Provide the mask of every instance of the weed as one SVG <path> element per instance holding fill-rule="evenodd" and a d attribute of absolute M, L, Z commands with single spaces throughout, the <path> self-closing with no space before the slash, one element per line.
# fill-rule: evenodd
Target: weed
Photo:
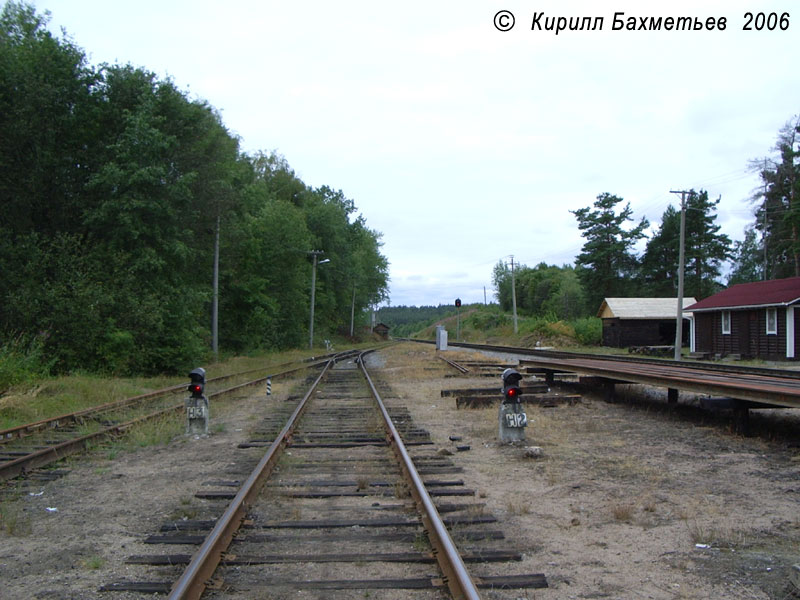
<path fill-rule="evenodd" d="M 526 501 L 517 501 L 509 500 L 506 505 L 506 508 L 509 514 L 516 515 L 526 515 L 531 513 L 531 509 L 530 504 Z"/>
<path fill-rule="evenodd" d="M 81 561 L 81 565 L 85 568 L 91 570 L 97 570 L 103 567 L 106 561 L 103 557 L 97 555 L 93 555 L 86 558 Z"/>
<path fill-rule="evenodd" d="M 399 480 L 401 481 L 397 481 L 394 487 L 395 491 L 395 496 L 399 499 L 407 498 L 411 496 L 410 490 L 408 485 L 405 481 Z"/>
<path fill-rule="evenodd" d="M 184 496 L 179 501 L 180 506 L 170 514 L 170 519 L 176 521 L 194 519 L 198 516 L 198 509 L 193 504 L 195 500 L 191 497 Z"/>
<path fill-rule="evenodd" d="M 615 520 L 619 522 L 630 522 L 635 512 L 635 507 L 633 504 L 625 503 L 620 503 L 612 506 L 611 511 Z"/>
<path fill-rule="evenodd" d="M 183 420 L 173 415 L 169 415 L 142 423 L 131 429 L 125 439 L 128 445 L 134 448 L 164 445 L 168 444 L 173 438 L 181 433 L 183 426 Z"/>
<path fill-rule="evenodd" d="M 19 501 L 19 493 L 15 492 L 0 500 L 0 531 L 5 531 L 8 535 L 16 537 L 24 537 L 31 534 L 32 530 L 32 525 L 29 517 L 25 515 L 22 507 Z"/>
<path fill-rule="evenodd" d="M 416 551 L 421 552 L 427 552 L 431 550 L 431 544 L 429 539 L 427 535 L 424 531 L 420 531 L 422 532 L 417 533 L 414 539 L 413 543 L 413 547 Z"/>

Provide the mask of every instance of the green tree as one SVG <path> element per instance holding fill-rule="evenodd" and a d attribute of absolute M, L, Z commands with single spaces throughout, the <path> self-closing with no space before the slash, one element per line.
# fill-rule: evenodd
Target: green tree
<path fill-rule="evenodd" d="M 684 296 L 704 298 L 720 290 L 721 285 L 718 281 L 722 263 L 730 257 L 731 241 L 727 235 L 719 233 L 720 227 L 716 222 L 716 208 L 720 200 L 710 201 L 706 191 L 696 192 L 691 190 L 686 200 L 685 229 L 685 273 Z M 680 237 L 680 212 L 670 205 L 664 212 L 659 230 L 648 242 L 641 264 L 641 279 L 646 293 L 653 296 L 673 296 L 677 294 L 677 279 Z"/>
<path fill-rule="evenodd" d="M 680 213 L 670 204 L 662 216 L 662 221 L 658 230 L 648 242 L 641 262 L 640 275 L 644 294 L 655 297 L 668 297 L 677 295 L 677 267 L 679 259 L 680 224 Z"/>
<path fill-rule="evenodd" d="M 93 90 L 100 77 L 87 65 L 84 52 L 67 39 L 57 39 L 47 30 L 48 16 L 37 15 L 31 5 L 9 2 L 3 8 L 0 18 L 0 175 L 0 220 L 3 236 L 15 237 L 35 230 L 46 236 L 73 230 L 80 215 L 80 192 L 91 170 L 94 137 L 97 131 Z"/>
<path fill-rule="evenodd" d="M 518 312 L 532 316 L 552 315 L 559 319 L 572 319 L 585 313 L 585 293 L 574 269 L 568 265 L 561 267 L 540 263 L 534 269 L 521 264 L 515 268 L 515 284 Z M 510 312 L 512 307 L 511 296 L 511 270 L 502 262 L 495 267 L 494 276 L 494 284 L 502 309 Z"/>
<path fill-rule="evenodd" d="M 732 262 L 731 271 L 728 280 L 728 285 L 753 282 L 764 279 L 763 248 L 759 242 L 757 234 L 753 225 L 745 228 L 745 235 L 744 240 L 734 242 L 732 253 Z"/>
<path fill-rule="evenodd" d="M 709 200 L 707 191 L 703 190 L 698 193 L 691 190 L 686 201 L 686 218 L 685 247 L 686 273 L 684 295 L 699 298 L 705 298 L 719 291 L 723 287 L 718 281 L 722 264 L 731 257 L 731 240 L 727 235 L 719 233 L 721 227 L 716 222 L 716 210 L 721 199 Z"/>
<path fill-rule="evenodd" d="M 593 207 L 587 207 L 573 211 L 585 241 L 581 252 L 576 259 L 577 272 L 587 293 L 587 300 L 590 307 L 598 307 L 604 297 L 627 296 L 633 289 L 633 279 L 638 269 L 638 260 L 633 251 L 634 244 L 645 236 L 644 231 L 650 225 L 645 217 L 631 229 L 626 229 L 624 225 L 633 220 L 630 204 L 626 204 L 618 213 L 616 207 L 623 199 L 613 195 L 605 193 L 598 196 Z"/>
<path fill-rule="evenodd" d="M 761 175 L 764 185 L 764 190 L 761 194 L 762 202 L 756 213 L 755 228 L 762 233 L 762 241 L 767 247 L 767 278 L 774 279 L 800 275 L 800 167 L 797 163 L 797 158 L 800 153 L 800 136 L 800 117 L 795 117 L 780 130 L 775 148 L 779 155 L 778 161 L 764 160 Z"/>
<path fill-rule="evenodd" d="M 326 185 L 314 190 L 301 181 L 283 157 L 275 153 L 245 156 L 217 113 L 206 101 L 190 100 L 185 93 L 145 69 L 123 66 L 88 67 L 83 51 L 66 39 L 58 39 L 47 31 L 47 19 L 26 4 L 8 3 L 0 16 L 0 157 L 0 332 L 5 338 L 26 339 L 59 370 L 84 369 L 121 373 L 175 371 L 204 358 L 209 349 L 212 278 L 215 238 L 220 240 L 221 347 L 236 351 L 304 344 L 310 296 L 310 250 L 324 250 L 332 268 L 320 270 L 317 320 L 321 333 L 347 330 L 351 308 L 360 311 L 386 297 L 389 264 L 381 253 L 380 234 L 368 228 L 351 200 Z"/>

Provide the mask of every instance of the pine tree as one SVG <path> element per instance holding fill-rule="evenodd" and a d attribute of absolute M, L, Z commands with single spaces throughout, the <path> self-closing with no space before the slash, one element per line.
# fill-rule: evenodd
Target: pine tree
<path fill-rule="evenodd" d="M 594 204 L 594 209 L 587 207 L 572 212 L 578 221 L 578 225 L 586 241 L 576 260 L 579 276 L 587 293 L 587 298 L 590 307 L 599 305 L 605 297 L 624 296 L 633 290 L 633 281 L 639 265 L 638 259 L 633 253 L 633 245 L 645 236 L 644 231 L 650 225 L 646 218 L 642 218 L 638 225 L 628 230 L 623 227 L 629 221 L 633 221 L 631 208 L 629 203 L 617 214 L 616 205 L 622 202 L 622 198 L 606 193 L 598 196 Z"/>

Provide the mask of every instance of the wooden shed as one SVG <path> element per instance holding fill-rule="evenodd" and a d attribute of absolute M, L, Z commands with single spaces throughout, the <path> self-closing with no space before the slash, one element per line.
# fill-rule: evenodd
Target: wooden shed
<path fill-rule="evenodd" d="M 377 323 L 373 328 L 373 332 L 378 335 L 383 339 L 388 340 L 389 328 L 388 326 L 382 323 Z"/>
<path fill-rule="evenodd" d="M 602 345 L 614 347 L 647 346 L 661 346 L 674 345 L 676 329 L 677 298 L 605 298 L 596 315 L 602 319 L 603 325 Z M 688 344 L 690 329 L 689 324 L 690 314 L 684 313 L 684 328 L 682 337 Z M 693 298 L 683 298 L 684 308 L 697 301 Z"/>
<path fill-rule="evenodd" d="M 729 355 L 776 360 L 796 359 L 800 353 L 796 334 L 800 313 L 794 309 L 800 302 L 800 276 L 783 279 L 737 284 L 686 308 L 694 313 L 693 330 L 694 351 L 723 356 Z"/>

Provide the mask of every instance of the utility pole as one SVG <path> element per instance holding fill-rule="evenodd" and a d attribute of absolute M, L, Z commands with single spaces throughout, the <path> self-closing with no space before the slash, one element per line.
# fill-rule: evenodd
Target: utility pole
<path fill-rule="evenodd" d="M 767 182 L 766 178 L 767 158 L 764 158 L 764 173 L 762 177 L 764 180 L 764 202 L 763 209 L 764 213 L 763 222 L 763 235 L 764 259 L 763 280 L 767 280 L 768 261 L 767 238 Z"/>
<path fill-rule="evenodd" d="M 216 361 L 218 358 L 218 310 L 219 288 L 219 254 L 220 232 L 220 217 L 218 213 L 216 224 L 213 264 L 213 276 L 212 321 L 212 351 Z"/>
<path fill-rule="evenodd" d="M 351 306 L 350 325 L 350 337 L 352 338 L 354 334 L 354 311 L 356 291 L 356 285 L 354 281 L 353 285 L 353 289 Z"/>
<path fill-rule="evenodd" d="M 513 255 L 511 255 L 511 263 L 512 285 L 512 296 L 513 318 L 513 330 L 514 334 L 518 334 L 517 308 L 515 289 L 514 259 Z"/>
<path fill-rule="evenodd" d="M 314 250 L 306 253 L 312 255 L 313 260 L 312 267 L 311 294 L 310 319 L 309 332 L 309 349 L 313 349 L 313 335 L 314 323 L 315 301 L 315 281 L 316 277 L 317 257 L 324 251 Z"/>
<path fill-rule="evenodd" d="M 683 315 L 684 272 L 685 223 L 686 204 L 685 200 L 687 191 L 676 191 L 670 190 L 670 193 L 681 194 L 681 211 L 680 232 L 679 253 L 678 276 L 677 309 L 674 360 L 681 360 Z"/>

